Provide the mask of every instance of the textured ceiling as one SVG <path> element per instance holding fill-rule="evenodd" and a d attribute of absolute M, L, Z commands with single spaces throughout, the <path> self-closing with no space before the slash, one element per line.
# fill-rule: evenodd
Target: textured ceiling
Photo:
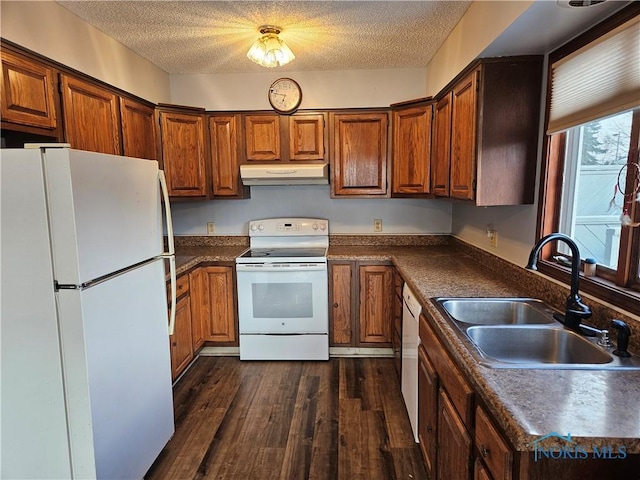
<path fill-rule="evenodd" d="M 259 35 L 258 27 L 267 24 L 282 27 L 281 37 L 290 47 L 297 58 L 287 66 L 279 67 L 279 71 L 308 71 L 416 67 L 425 66 L 471 4 L 467 1 L 58 1 L 58 3 L 167 72 L 172 74 L 265 72 L 265 68 L 256 65 L 246 58 L 246 52 Z"/>

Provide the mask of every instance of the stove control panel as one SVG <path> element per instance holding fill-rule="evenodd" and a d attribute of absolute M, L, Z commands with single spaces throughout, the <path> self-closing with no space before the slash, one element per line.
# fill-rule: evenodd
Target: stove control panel
<path fill-rule="evenodd" d="M 269 236 L 328 235 L 328 220 L 324 219 L 310 218 L 277 218 L 271 219 L 254 220 L 249 223 L 249 236 Z"/>

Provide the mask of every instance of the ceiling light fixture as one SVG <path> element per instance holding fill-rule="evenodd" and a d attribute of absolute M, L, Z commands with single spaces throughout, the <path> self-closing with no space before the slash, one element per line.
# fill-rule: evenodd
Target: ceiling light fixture
<path fill-rule="evenodd" d="M 267 25 L 259 27 L 262 35 L 252 46 L 247 53 L 247 57 L 254 62 L 264 67 L 271 68 L 278 66 L 282 66 L 293 60 L 295 56 L 288 46 L 278 36 L 282 29 L 279 27 Z"/>

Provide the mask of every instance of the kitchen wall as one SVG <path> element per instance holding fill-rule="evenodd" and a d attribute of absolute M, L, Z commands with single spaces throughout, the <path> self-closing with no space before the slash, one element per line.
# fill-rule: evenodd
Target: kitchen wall
<path fill-rule="evenodd" d="M 520 17 L 535 2 L 527 1 L 518 2 L 474 2 L 433 58 L 426 68 L 427 84 L 427 93 L 432 95 L 438 92 L 478 55 L 496 40 L 503 31 Z M 537 218 L 537 204 L 512 207 L 478 207 L 460 202 L 452 204 L 452 234 L 464 241 L 521 266 L 526 263 L 531 246 L 534 244 Z M 492 247 L 486 234 L 487 224 L 492 224 L 498 235 L 498 247 Z M 539 151 L 537 157 L 539 166 L 541 156 Z"/>
<path fill-rule="evenodd" d="M 1 0 L 0 5 L 0 30 L 2 37 L 38 53 L 154 103 L 170 103 L 169 75 L 164 71 L 81 19 L 53 1 L 9 1 Z"/>
<path fill-rule="evenodd" d="M 425 97 L 425 68 L 407 68 L 403 69 L 383 69 L 289 72 L 284 73 L 267 69 L 263 73 L 251 74 L 171 75 L 171 92 L 172 102 L 177 104 L 203 107 L 209 110 L 271 110 L 267 97 L 267 90 L 273 81 L 282 76 L 291 77 L 299 83 L 303 92 L 301 109 L 320 109 L 374 107 L 387 107 L 393 103 Z"/>
<path fill-rule="evenodd" d="M 535 2 L 521 0 L 523 1 L 474 1 L 445 41 L 440 47 L 426 68 L 426 81 L 427 87 L 426 94 L 432 96 L 436 94 L 463 69 L 477 57 Z"/>
<path fill-rule="evenodd" d="M 206 222 L 215 221 L 219 234 L 242 234 L 247 220 L 266 216 L 304 214 L 330 218 L 333 232 L 352 233 L 372 233 L 372 219 L 383 218 L 384 233 L 451 233 L 466 241 L 521 265 L 535 233 L 535 206 L 482 208 L 450 203 L 445 200 L 411 200 L 389 199 L 363 200 L 330 200 L 327 187 L 253 187 L 251 200 L 202 202 L 174 205 L 177 234 L 204 233 Z M 272 81 L 280 76 L 277 72 L 240 75 L 169 75 L 55 3 L 2 1 L 0 5 L 2 37 L 151 101 L 191 105 L 217 110 L 269 109 L 265 92 Z M 533 3 L 529 1 L 515 2 L 474 2 L 427 68 L 310 72 L 288 72 L 303 88 L 303 108 L 345 108 L 387 106 L 392 103 L 434 94 L 489 45 Z M 498 248 L 492 250 L 484 233 L 487 223 L 493 223 L 499 234 Z"/>
<path fill-rule="evenodd" d="M 451 233 L 451 205 L 448 201 L 392 199 L 350 199 L 331 200 L 328 186 L 251 187 L 253 197 L 249 200 L 219 201 L 174 205 L 175 230 L 178 235 L 206 234 L 206 222 L 215 221 L 217 235 L 247 235 L 247 222 L 252 219 L 281 216 L 315 216 L 329 219 L 332 233 L 355 234 L 373 234 L 373 219 L 383 219 L 383 234 Z M 296 79 L 303 91 L 302 109 L 312 109 L 387 107 L 392 103 L 423 97 L 425 90 L 425 68 L 408 69 L 395 69 L 307 72 L 287 72 L 286 76 Z M 209 110 L 271 110 L 266 95 L 270 83 L 282 76 L 281 72 L 266 71 L 258 74 L 171 75 L 171 91 L 172 103 L 203 107 Z"/>
<path fill-rule="evenodd" d="M 255 219 L 282 216 L 306 216 L 330 219 L 331 234 L 373 234 L 373 219 L 382 219 L 383 234 L 428 234 L 451 233 L 451 203 L 447 201 L 408 199 L 329 199 L 329 185 L 308 185 L 306 186 L 261 186 L 251 187 L 252 198 L 247 200 L 230 200 L 174 203 L 172 206 L 175 230 L 179 235 L 206 235 L 206 223 L 214 221 L 217 235 L 248 235 L 248 221 Z"/>

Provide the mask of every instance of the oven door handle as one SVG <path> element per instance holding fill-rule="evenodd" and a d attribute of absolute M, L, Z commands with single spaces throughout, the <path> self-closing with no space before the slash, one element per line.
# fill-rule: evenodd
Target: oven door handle
<path fill-rule="evenodd" d="M 285 263 L 281 264 L 236 264 L 236 272 L 251 272 L 255 273 L 268 272 L 277 272 L 281 273 L 294 272 L 324 271 L 327 271 L 327 263 L 307 264 L 296 264 Z"/>

